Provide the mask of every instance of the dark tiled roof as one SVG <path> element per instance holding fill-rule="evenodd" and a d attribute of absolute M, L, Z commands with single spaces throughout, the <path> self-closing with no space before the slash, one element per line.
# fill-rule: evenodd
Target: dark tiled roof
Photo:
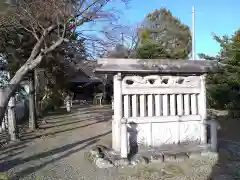
<path fill-rule="evenodd" d="M 77 64 L 78 71 L 79 70 L 80 70 L 90 78 L 96 82 L 97 81 L 101 81 L 106 80 L 105 74 L 103 74 L 95 73 L 95 70 L 97 66 L 98 66 L 97 61 L 93 60 L 82 60 L 81 62 Z M 111 75 L 107 75 L 107 82 L 110 82 L 112 78 L 112 76 Z"/>
<path fill-rule="evenodd" d="M 80 70 L 89 77 L 93 77 L 94 75 L 94 70 L 97 64 L 97 61 L 91 60 L 82 60 L 78 63 L 77 64 L 77 69 Z"/>

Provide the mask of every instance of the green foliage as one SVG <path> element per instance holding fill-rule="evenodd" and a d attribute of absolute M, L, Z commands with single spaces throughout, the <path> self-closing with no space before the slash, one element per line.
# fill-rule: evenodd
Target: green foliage
<path fill-rule="evenodd" d="M 169 10 L 163 8 L 159 10 L 155 10 L 154 12 L 147 15 L 141 28 L 140 28 L 138 33 L 141 44 L 138 44 L 138 47 L 143 46 L 147 47 L 151 47 L 151 49 L 151 53 L 154 48 L 152 47 L 157 46 L 157 50 L 159 53 L 159 48 L 165 50 L 161 52 L 165 54 L 159 56 L 161 57 L 167 57 L 173 59 L 186 59 L 191 51 L 191 33 L 189 27 L 186 25 L 182 24 L 180 20 L 173 16 Z M 156 58 L 160 55 L 156 55 L 158 56 L 154 58 Z"/>
<path fill-rule="evenodd" d="M 167 58 L 164 49 L 161 45 L 154 43 L 146 43 L 148 44 L 144 44 L 137 49 L 137 58 L 146 59 L 158 59 L 158 58 L 160 59 Z"/>
<path fill-rule="evenodd" d="M 147 43 L 149 41 L 151 33 L 150 32 L 148 29 L 144 29 L 141 31 L 141 35 L 140 39 L 142 44 Z"/>
<path fill-rule="evenodd" d="M 207 83 L 207 93 L 208 103 L 209 107 L 219 109 L 227 109 L 231 111 L 240 110 L 240 43 L 239 39 L 240 31 L 238 31 L 231 37 L 226 37 L 228 36 L 220 37 L 214 36 L 215 40 L 220 43 L 220 45 L 222 48 L 218 56 L 214 57 L 210 57 L 203 54 L 201 54 L 201 57 L 212 60 L 214 59 L 219 61 L 223 66 L 218 73 L 208 76 Z"/>

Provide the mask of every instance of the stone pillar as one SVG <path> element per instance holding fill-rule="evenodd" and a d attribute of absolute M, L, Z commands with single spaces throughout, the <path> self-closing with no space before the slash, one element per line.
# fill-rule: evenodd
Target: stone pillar
<path fill-rule="evenodd" d="M 0 126 L 0 132 L 4 131 L 6 128 L 6 121 L 5 116 L 2 120 L 2 124 Z M 3 89 L 0 89 L 0 104 L 2 104 L 2 98 L 4 97 L 4 93 Z M 3 107 L 0 107 L 1 108 L 3 109 Z"/>
<path fill-rule="evenodd" d="M 71 112 L 71 100 L 69 95 L 67 95 L 66 102 L 66 108 L 67 112 Z"/>
<path fill-rule="evenodd" d="M 198 104 L 199 106 L 198 111 L 199 109 L 199 113 L 201 116 L 202 120 L 201 125 L 202 123 L 201 132 L 201 143 L 203 144 L 207 144 L 207 127 L 206 120 L 207 116 L 206 101 L 206 85 L 205 78 L 206 80 L 206 76 L 205 74 L 200 76 L 200 82 L 201 90 L 198 100 L 199 100 Z"/>
<path fill-rule="evenodd" d="M 121 154 L 120 152 L 121 158 L 122 158 L 126 159 L 128 155 L 128 141 L 127 126 L 127 119 L 123 118 L 122 117 L 121 124 Z"/>
<path fill-rule="evenodd" d="M 35 109 L 36 111 L 35 106 L 35 89 L 34 84 L 33 77 L 30 77 L 29 80 L 29 129 L 34 130 L 36 129 L 36 122 Z"/>
<path fill-rule="evenodd" d="M 122 110 L 122 104 L 123 106 L 122 99 L 122 78 L 120 73 L 116 74 L 118 75 L 114 75 L 113 81 L 114 87 L 113 86 L 114 94 L 114 117 L 112 123 L 112 147 L 115 151 L 120 153 L 121 149 L 121 128 Z"/>
<path fill-rule="evenodd" d="M 210 138 L 211 146 L 211 150 L 215 152 L 217 151 L 217 127 L 218 125 L 216 120 L 212 120 L 210 126 L 211 137 Z"/>
<path fill-rule="evenodd" d="M 15 98 L 14 96 L 10 98 L 8 105 L 8 127 L 11 141 L 13 141 L 17 140 L 16 129 L 16 122 L 15 107 Z"/>

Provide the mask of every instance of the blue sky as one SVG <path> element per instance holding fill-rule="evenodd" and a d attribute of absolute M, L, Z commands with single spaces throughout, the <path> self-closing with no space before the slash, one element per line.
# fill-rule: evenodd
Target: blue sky
<path fill-rule="evenodd" d="M 121 22 L 128 24 L 135 24 L 140 22 L 144 19 L 145 15 L 157 9 L 164 7 L 170 10 L 174 16 L 178 17 L 183 23 L 188 25 L 191 27 L 192 6 L 195 6 L 195 10 L 196 12 L 195 16 L 196 22 L 195 20 L 196 52 L 199 53 L 205 53 L 211 55 L 215 55 L 219 52 L 220 48 L 218 44 L 213 40 L 211 33 L 215 33 L 220 36 L 225 35 L 232 35 L 240 26 L 240 22 L 238 17 L 240 17 L 240 0 L 131 0 L 127 8 L 122 5 L 118 5 L 124 14 L 121 18 Z"/>

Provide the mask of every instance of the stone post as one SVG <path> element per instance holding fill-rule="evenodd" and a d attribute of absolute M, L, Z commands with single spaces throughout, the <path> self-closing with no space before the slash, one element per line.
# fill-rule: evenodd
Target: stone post
<path fill-rule="evenodd" d="M 35 110 L 36 112 L 35 105 L 35 90 L 34 83 L 32 75 L 29 79 L 29 129 L 34 130 L 36 129 L 36 121 Z"/>
<path fill-rule="evenodd" d="M 128 152 L 128 141 L 127 126 L 127 119 L 123 118 L 122 117 L 121 124 L 121 154 L 120 152 L 121 158 L 127 158 Z"/>
<path fill-rule="evenodd" d="M 5 116 L 2 121 L 2 123 L 0 127 L 0 132 L 4 131 L 6 128 Z M 3 97 L 4 97 L 4 93 L 3 89 L 0 89 L 0 102 L 1 102 Z M 1 104 L 2 104 L 3 103 L 1 103 Z M 1 107 L 0 106 L 0 108 L 1 108 Z"/>
<path fill-rule="evenodd" d="M 13 141 L 17 140 L 16 131 L 16 122 L 15 107 L 15 98 L 16 97 L 12 96 L 9 101 L 8 106 L 8 125 L 10 137 L 11 141 Z"/>
<path fill-rule="evenodd" d="M 71 112 L 71 99 L 69 93 L 66 98 L 66 108 L 67 112 Z"/>
<path fill-rule="evenodd" d="M 121 73 L 117 73 L 119 74 L 114 75 L 114 83 L 113 81 L 114 87 L 114 118 L 112 122 L 112 146 L 115 151 L 120 153 L 121 149 L 121 128 L 122 110 L 122 104 L 123 106 L 122 99 L 122 80 Z"/>
<path fill-rule="evenodd" d="M 214 152 L 218 151 L 217 150 L 217 127 L 218 125 L 216 120 L 211 120 L 210 125 L 210 131 L 211 135 L 210 139 L 211 145 L 211 150 Z"/>
<path fill-rule="evenodd" d="M 201 91 L 198 99 L 199 101 L 198 106 L 199 104 L 199 113 L 201 116 L 202 120 L 201 125 L 202 125 L 201 130 L 201 143 L 203 144 L 207 144 L 207 129 L 206 120 L 207 116 L 206 99 L 206 84 L 205 80 L 206 78 L 206 74 L 200 76 L 200 81 Z"/>

